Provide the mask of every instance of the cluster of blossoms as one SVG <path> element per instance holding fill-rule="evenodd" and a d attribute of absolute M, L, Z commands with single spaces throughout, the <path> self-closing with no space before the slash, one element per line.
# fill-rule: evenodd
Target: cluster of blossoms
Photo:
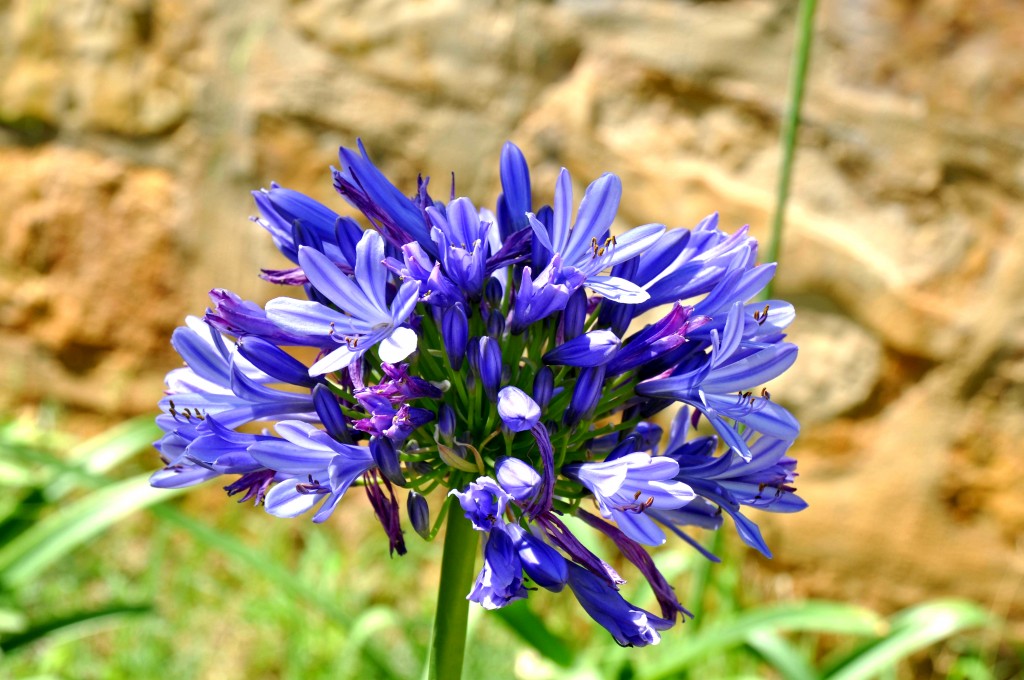
<path fill-rule="evenodd" d="M 730 235 L 720 231 L 713 215 L 691 229 L 646 225 L 611 235 L 622 189 L 619 178 L 607 173 L 590 184 L 576 210 L 569 172 L 561 170 L 551 206 L 534 206 L 528 167 L 519 148 L 506 143 L 500 159 L 501 193 L 494 212 L 452 192 L 448 204 L 430 197 L 426 179 L 409 198 L 385 178 L 363 150 L 341 149 L 333 186 L 370 223 L 370 230 L 307 197 L 277 185 L 254 194 L 261 216 L 255 219 L 295 267 L 263 271 L 263 278 L 305 294 L 306 300 L 278 297 L 262 307 L 223 289 L 211 291 L 212 308 L 175 331 L 171 341 L 186 365 L 170 372 L 158 422 L 165 434 L 156 444 L 166 466 L 152 476 L 155 487 L 184 487 L 223 475 L 234 478 L 224 488 L 282 518 L 311 513 L 314 522 L 324 522 L 352 485 L 362 486 L 394 552 L 406 552 L 397 486 L 405 490 L 407 522 L 426 539 L 434 536 L 448 508 L 459 508 L 483 536 L 483 566 L 468 598 L 491 610 L 525 597 L 538 587 L 558 592 L 567 585 L 584 609 L 622 645 L 655 644 L 661 631 L 689 615 L 645 548 L 666 542 L 666 529 L 713 559 L 684 527 L 718 528 L 727 514 L 746 543 L 770 557 L 757 525 L 742 514 L 743 506 L 788 513 L 806 507 L 793 488 L 795 461 L 786 454 L 800 427 L 790 413 L 772 401 L 764 385 L 792 365 L 797 349 L 782 339 L 794 309 L 782 300 L 750 302 L 769 282 L 776 266 L 756 263 L 757 243 L 744 229 Z M 657 615 L 627 602 L 618 591 L 624 579 L 572 533 L 579 521 L 606 535 L 651 585 L 658 607 Z M 649 419 L 681 401 L 664 449 L 662 429 Z M 432 520 L 426 497 L 436 488 L 455 496 Z M 305 347 L 309 366 L 283 347 Z M 702 416 L 711 427 L 696 434 Z"/>

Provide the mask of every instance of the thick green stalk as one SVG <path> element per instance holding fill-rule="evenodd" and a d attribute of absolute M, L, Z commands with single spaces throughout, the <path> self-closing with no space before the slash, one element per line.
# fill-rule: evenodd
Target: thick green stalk
<path fill-rule="evenodd" d="M 459 510 L 457 498 L 448 498 L 449 507 L 442 561 L 439 591 L 428 661 L 428 680 L 457 680 L 461 677 L 465 648 L 469 604 L 466 597 L 472 587 L 478 542 L 478 536 L 472 525 Z"/>
<path fill-rule="evenodd" d="M 792 66 L 789 97 L 781 134 L 782 158 L 776 194 L 776 203 L 772 221 L 771 234 L 766 250 L 765 262 L 777 262 L 779 258 L 786 206 L 789 197 L 797 135 L 813 36 L 813 19 L 817 0 L 801 0 L 797 22 L 797 37 Z M 765 297 L 771 297 L 771 281 L 765 291 Z"/>

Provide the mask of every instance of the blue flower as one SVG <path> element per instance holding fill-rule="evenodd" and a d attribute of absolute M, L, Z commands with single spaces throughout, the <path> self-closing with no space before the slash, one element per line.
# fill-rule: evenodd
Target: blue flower
<path fill-rule="evenodd" d="M 280 517 L 295 517 L 309 511 L 322 501 L 322 505 L 312 519 L 319 524 L 329 518 L 338 502 L 356 479 L 376 465 L 369 448 L 339 443 L 326 432 L 302 421 L 281 421 L 274 428 L 281 438 L 266 439 L 252 444 L 248 450 L 253 459 L 265 467 L 279 471 L 279 482 L 267 493 L 264 504 L 268 513 Z"/>
<path fill-rule="evenodd" d="M 152 475 L 153 486 L 177 488 L 224 476 L 227 495 L 262 504 L 272 515 L 327 520 L 352 484 L 360 483 L 392 553 L 405 553 L 403 520 L 428 541 L 434 534 L 426 492 L 440 487 L 454 496 L 464 519 L 483 534 L 483 566 L 467 598 L 494 610 L 543 589 L 559 593 L 567 583 L 585 610 L 622 645 L 650 645 L 686 611 L 645 546 L 665 542 L 665 528 L 716 561 L 684 528 L 717 529 L 728 515 L 744 542 L 770 555 L 756 524 L 744 515 L 745 508 L 794 513 L 807 505 L 794 493 L 795 460 L 786 453 L 800 427 L 791 414 L 771 400 L 764 384 L 792 365 L 797 349 L 783 335 L 795 312 L 785 301 L 752 302 L 775 274 L 776 264 L 756 264 L 757 244 L 745 228 L 727 235 L 714 214 L 690 230 L 648 224 L 611 236 L 622 193 L 619 177 L 606 173 L 589 185 L 576 213 L 569 171 L 559 173 L 552 206 L 534 204 L 529 167 L 520 149 L 508 142 L 498 163 L 502 189 L 493 212 L 452 189 L 449 202 L 432 199 L 422 176 L 413 195 L 406 196 L 379 171 L 360 142 L 356 149 L 342 148 L 334 188 L 361 213 L 364 225 L 298 192 L 275 185 L 254 194 L 263 226 L 292 268 L 262 270 L 262 277 L 308 299 L 276 298 L 263 307 L 225 290 L 213 289 L 205 322 L 191 317 L 171 338 L 186 367 L 169 371 L 157 446 L 164 467 Z M 649 582 L 660 608 L 660 618 L 625 601 L 617 590 L 625 581 L 605 558 L 574 535 L 572 516 L 612 540 L 609 546 Z M 661 428 L 647 419 L 675 402 L 683 403 L 664 455 L 660 455 Z M 689 406 L 711 423 L 718 435 L 688 438 Z M 649 309 L 654 321 L 631 335 L 627 330 Z M 601 517 L 579 507 L 586 495 L 593 495 Z M 297 345 L 319 352 L 290 353 Z M 399 499 L 407 493 L 405 518 Z"/>
<path fill-rule="evenodd" d="M 484 555 L 483 566 L 467 599 L 479 603 L 486 609 L 495 609 L 503 607 L 513 601 L 526 598 L 527 592 L 523 585 L 522 564 L 511 537 L 502 529 L 496 528 L 490 531 L 484 547 Z"/>
<path fill-rule="evenodd" d="M 742 334 L 744 326 L 742 303 L 736 302 L 731 309 L 721 336 L 713 330 L 711 351 L 680 364 L 670 377 L 646 381 L 637 386 L 637 393 L 644 396 L 672 398 L 693 406 L 706 416 L 726 443 L 742 457 L 749 460 L 751 455 L 744 438 L 733 422 L 778 439 L 793 440 L 799 432 L 799 424 L 789 412 L 769 399 L 766 392 L 754 394 L 753 389 L 778 376 L 796 361 L 797 347 L 789 343 L 779 342 L 762 346 L 742 347 Z"/>
<path fill-rule="evenodd" d="M 612 587 L 603 580 L 589 571 L 574 564 L 568 564 L 568 583 L 573 593 L 584 609 L 594 620 L 606 629 L 620 646 L 629 647 L 659 644 L 661 638 L 658 631 L 668 629 L 673 625 L 673 621 L 661 618 L 629 603 Z"/>
<path fill-rule="evenodd" d="M 677 462 L 669 458 L 651 456 L 645 453 L 634 453 L 600 463 L 578 463 L 566 467 L 563 472 L 577 479 L 593 493 L 603 517 L 613 519 L 627 536 L 645 545 L 659 545 L 665 542 L 665 534 L 645 513 L 648 508 L 669 509 L 681 507 L 696 497 L 690 486 L 674 480 L 680 469 Z"/>
<path fill-rule="evenodd" d="M 285 331 L 307 335 L 318 334 L 325 343 L 338 345 L 310 367 L 309 374 L 315 376 L 345 368 L 375 345 L 381 344 L 380 353 L 382 361 L 396 363 L 406 358 L 416 347 L 417 339 L 414 331 L 402 325 L 407 321 L 418 299 L 418 286 L 410 282 L 403 284 L 389 307 L 386 301 L 387 285 L 387 270 L 381 265 L 384 255 L 384 242 L 377 233 L 369 231 L 364 233 L 358 244 L 354 279 L 345 275 L 324 255 L 308 247 L 299 248 L 298 259 L 313 287 L 341 310 L 336 311 L 314 301 L 301 301 L 288 298 L 276 298 L 267 304 L 267 317 Z"/>

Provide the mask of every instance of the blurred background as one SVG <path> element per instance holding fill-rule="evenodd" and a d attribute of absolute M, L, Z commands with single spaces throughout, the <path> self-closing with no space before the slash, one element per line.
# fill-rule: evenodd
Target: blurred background
<path fill-rule="evenodd" d="M 260 267 L 284 267 L 269 238 L 246 218 L 256 211 L 248 192 L 276 181 L 345 211 L 328 175 L 339 146 L 362 139 L 375 162 L 408 194 L 421 171 L 443 197 L 453 171 L 458 192 L 490 206 L 498 194 L 498 153 L 506 139 L 520 145 L 534 171 L 534 199 L 549 202 L 557 171 L 565 165 L 580 186 L 608 170 L 624 179 L 621 227 L 651 222 L 690 227 L 715 210 L 728 231 L 749 223 L 756 237 L 767 239 L 781 155 L 779 139 L 794 49 L 797 3 L 791 0 L 614 1 L 195 0 L 6 0 L 0 6 L 0 401 L 9 446 L 64 461 L 74 445 L 129 418 L 154 413 L 165 372 L 179 364 L 168 338 L 187 313 L 201 315 L 214 286 L 263 302 L 279 293 L 256 276 Z M 757 517 L 777 557 L 770 561 L 727 541 L 728 566 L 733 607 L 819 598 L 867 607 L 883 616 L 938 597 L 966 597 L 1006 622 L 962 647 L 934 649 L 899 667 L 899 677 L 951 677 L 964 648 L 994 677 L 1014 676 L 1014 641 L 1024 636 L 1024 228 L 1024 5 L 1014 0 L 867 0 L 820 3 L 776 291 L 798 307 L 791 335 L 801 359 L 770 391 L 802 419 L 797 487 L 811 508 L 796 516 Z M 380 677 L 389 662 L 396 677 L 414 677 L 429 631 L 437 548 L 412 539 L 410 556 L 390 561 L 360 498 L 326 527 L 280 520 L 224 500 L 219 489 L 204 487 L 153 513 L 132 513 L 16 583 L 2 600 L 29 622 L 70 614 L 73 602 L 141 602 L 155 607 L 127 628 L 30 645 L 5 658 L 14 677 L 148 677 L 151 669 L 176 677 Z M 477 621 L 477 665 L 498 654 L 507 673 L 545 677 L 500 622 L 491 616 Z M 152 434 L 134 420 L 115 434 L 137 440 L 118 461 L 92 471 L 120 479 L 158 466 L 153 450 L 130 456 Z M 552 598 L 536 598 L 563 634 L 605 646 L 608 640 Z M 692 562 L 665 551 L 682 584 L 692 583 Z M 339 651 L 359 648 L 370 658 L 340 666 Z M 749 677 L 780 676 L 753 659 Z M 815 638 L 812 658 L 841 645 Z M 662 647 L 677 644 L 691 632 L 669 632 Z"/>

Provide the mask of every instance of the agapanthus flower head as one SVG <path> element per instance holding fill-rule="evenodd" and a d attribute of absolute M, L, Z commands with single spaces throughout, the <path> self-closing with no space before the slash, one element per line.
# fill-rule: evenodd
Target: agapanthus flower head
<path fill-rule="evenodd" d="M 499 156 L 500 195 L 489 207 L 454 192 L 447 202 L 430 197 L 426 177 L 405 193 L 383 175 L 360 142 L 355 149 L 341 148 L 333 186 L 362 218 L 343 217 L 324 204 L 278 184 L 254 194 L 261 224 L 287 261 L 264 271 L 263 278 L 290 288 L 264 306 L 216 288 L 204 319 L 189 317 L 170 339 L 186 365 L 168 372 L 158 423 L 164 434 L 156 444 L 165 466 L 151 477 L 155 487 L 178 488 L 225 476 L 227 495 L 263 506 L 272 516 L 326 521 L 353 486 L 362 487 L 392 553 L 404 554 L 406 525 L 428 540 L 436 534 L 441 516 L 467 522 L 478 532 L 484 565 L 466 597 L 489 609 L 568 586 L 585 610 L 622 645 L 652 645 L 686 610 L 644 546 L 665 543 L 667 530 L 714 560 L 689 529 L 716 530 L 727 515 L 747 545 L 771 555 L 747 509 L 794 513 L 807 505 L 795 494 L 796 461 L 787 454 L 800 428 L 795 418 L 771 397 L 766 385 L 794 362 L 797 348 L 783 339 L 794 309 L 782 300 L 753 301 L 774 274 L 775 264 L 756 264 L 757 244 L 744 228 L 729 235 L 712 215 L 691 228 L 666 229 L 658 223 L 620 230 L 615 225 L 624 187 L 613 173 L 592 180 L 577 207 L 568 170 L 561 170 L 547 205 L 536 199 L 525 155 L 509 142 Z M 626 579 L 574 534 L 578 520 L 604 534 L 652 589 L 661 617 L 625 601 L 617 590 Z M 682 405 L 666 444 L 654 415 L 674 404 Z M 697 419 L 711 426 L 698 434 Z"/>

